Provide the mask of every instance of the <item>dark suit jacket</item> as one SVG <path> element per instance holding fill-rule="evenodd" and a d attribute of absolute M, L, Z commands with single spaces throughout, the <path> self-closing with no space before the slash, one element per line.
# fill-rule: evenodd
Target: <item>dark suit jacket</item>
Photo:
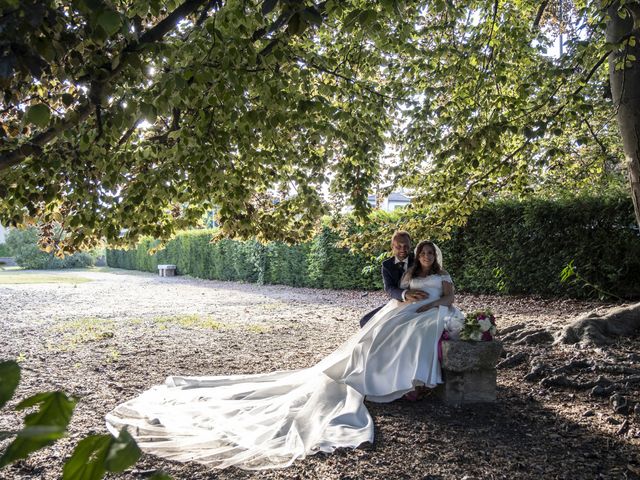
<path fill-rule="evenodd" d="M 391 257 L 383 261 L 381 270 L 383 281 L 384 289 L 390 297 L 402 302 L 402 294 L 404 290 L 400 288 L 400 282 L 404 271 L 395 262 L 395 257 Z M 374 310 L 370 311 L 360 319 L 360 326 L 362 327 L 385 305 L 382 305 Z M 410 255 L 408 261 L 408 266 L 413 265 L 413 255 Z"/>

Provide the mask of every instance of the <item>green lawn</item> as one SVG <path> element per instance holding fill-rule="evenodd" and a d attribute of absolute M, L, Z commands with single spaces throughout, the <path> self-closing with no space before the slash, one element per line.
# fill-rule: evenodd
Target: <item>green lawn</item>
<path fill-rule="evenodd" d="M 50 283 L 73 284 L 83 283 L 93 281 L 90 279 L 79 276 L 59 273 L 49 273 L 29 271 L 24 271 L 13 269 L 10 267 L 4 270 L 0 270 L 0 285 L 5 284 L 31 284 Z"/>

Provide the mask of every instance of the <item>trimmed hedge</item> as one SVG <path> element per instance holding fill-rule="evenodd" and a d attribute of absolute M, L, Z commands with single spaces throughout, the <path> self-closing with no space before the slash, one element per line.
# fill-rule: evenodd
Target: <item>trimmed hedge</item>
<path fill-rule="evenodd" d="M 198 278 L 268 284 L 280 284 L 298 287 L 374 289 L 382 287 L 379 273 L 363 275 L 361 271 L 367 262 L 363 256 L 351 254 L 347 249 L 336 248 L 337 235 L 327 227 L 311 242 L 293 246 L 275 242 L 263 245 L 255 241 L 237 241 L 225 239 L 210 243 L 215 230 L 194 230 L 181 232 L 162 249 L 150 255 L 149 250 L 157 248 L 160 243 L 150 238 L 144 238 L 133 250 L 107 249 L 107 264 L 111 267 L 156 272 L 158 264 L 176 264 L 177 274 L 187 274 Z"/>
<path fill-rule="evenodd" d="M 598 297 L 607 292 L 627 299 L 640 298 L 640 236 L 630 200 L 626 197 L 583 198 L 555 201 L 537 199 L 519 202 L 502 201 L 489 204 L 471 215 L 465 226 L 453 232 L 449 239 L 438 242 L 442 249 L 446 268 L 452 274 L 458 290 L 477 293 L 542 294 Z M 241 242 L 228 240 L 209 243 L 214 230 L 197 230 L 182 232 L 154 255 L 148 255 L 148 250 L 159 245 L 155 240 L 145 239 L 133 250 L 107 250 L 108 266 L 156 272 L 158 263 L 176 264 L 178 273 L 201 278 L 325 288 L 381 289 L 379 268 L 372 268 L 363 274 L 368 259 L 335 246 L 340 239 L 336 232 L 325 226 L 311 242 L 295 246 L 273 243 L 262 245 L 254 241 Z M 560 273 L 571 261 L 579 276 L 564 283 L 560 281 Z"/>
<path fill-rule="evenodd" d="M 498 202 L 474 212 L 463 229 L 457 232 L 444 247 L 456 253 L 457 258 L 447 265 L 454 275 L 458 288 L 473 292 L 492 293 L 504 292 L 509 293 L 567 294 L 579 297 L 599 297 L 606 292 L 625 298 L 640 298 L 640 236 L 633 212 L 633 206 L 628 198 L 581 197 L 569 200 L 553 201 L 536 199 L 524 202 L 506 201 Z M 573 277 L 573 281 L 562 283 L 559 274 L 571 261 L 582 280 Z"/>

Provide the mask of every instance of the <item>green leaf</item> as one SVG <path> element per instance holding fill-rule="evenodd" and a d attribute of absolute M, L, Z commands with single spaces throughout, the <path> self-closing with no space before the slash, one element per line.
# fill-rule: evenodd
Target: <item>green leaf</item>
<path fill-rule="evenodd" d="M 305 20 L 311 24 L 321 25 L 323 20 L 322 16 L 319 12 L 315 7 L 306 7 L 302 12 L 302 16 Z"/>
<path fill-rule="evenodd" d="M 113 441 L 109 449 L 105 463 L 106 469 L 111 472 L 121 472 L 133 464 L 138 460 L 142 452 L 131 435 L 123 428 L 120 432 L 118 438 Z"/>
<path fill-rule="evenodd" d="M 108 10 L 105 10 L 98 16 L 97 21 L 100 26 L 104 29 L 107 34 L 112 35 L 116 33 L 119 29 L 122 23 L 120 16 L 116 12 Z"/>
<path fill-rule="evenodd" d="M 566 283 L 571 277 L 575 276 L 576 273 L 573 265 L 574 261 L 575 260 L 571 260 L 563 269 L 560 274 L 560 279 L 562 283 Z"/>
<path fill-rule="evenodd" d="M 301 14 L 296 13 L 290 19 L 286 30 L 289 35 L 294 36 L 299 35 L 303 33 L 307 26 L 306 22 L 302 20 Z"/>
<path fill-rule="evenodd" d="M 149 480 L 172 480 L 172 477 L 164 472 L 155 472 L 150 478 L 149 476 Z"/>
<path fill-rule="evenodd" d="M 142 103 L 139 108 L 141 113 L 146 120 L 151 123 L 155 122 L 156 116 L 157 114 L 156 109 L 153 105 L 146 103 Z"/>
<path fill-rule="evenodd" d="M 5 361 L 0 363 L 0 408 L 6 404 L 12 397 L 20 381 L 20 368 L 16 361 Z"/>
<path fill-rule="evenodd" d="M 48 125 L 50 118 L 50 111 L 47 105 L 43 104 L 37 104 L 28 108 L 25 117 L 26 121 L 39 127 L 45 127 Z"/>
<path fill-rule="evenodd" d="M 51 425 L 66 426 L 70 420 L 76 402 L 61 391 L 55 391 L 53 392 L 42 392 L 25 399 L 16 406 L 16 410 L 22 410 L 30 407 L 39 405 L 41 409 L 36 412 L 30 414 L 25 417 L 25 422 L 26 426 Z"/>
<path fill-rule="evenodd" d="M 19 432 L 15 439 L 7 448 L 0 459 L 0 468 L 19 459 L 27 457 L 30 453 L 53 443 L 64 435 L 76 402 L 69 398 L 62 392 L 46 392 L 37 394 L 24 400 L 17 405 L 16 410 L 21 410 L 29 407 L 40 406 L 38 411 L 28 414 L 25 418 L 25 428 Z"/>
<path fill-rule="evenodd" d="M 66 428 L 55 426 L 47 427 L 27 427 L 18 433 L 15 439 L 7 448 L 0 459 L 0 468 L 1 468 L 17 460 L 25 458 L 31 453 L 51 444 L 64 435 L 66 431 Z"/>
<path fill-rule="evenodd" d="M 262 6 L 262 13 L 263 15 L 267 15 L 269 13 L 274 9 L 278 2 L 278 0 L 264 0 Z"/>
<path fill-rule="evenodd" d="M 73 452 L 72 456 L 68 459 L 63 468 L 63 480 L 98 480 L 102 478 L 106 472 L 105 461 L 110 447 L 114 439 L 111 435 L 94 435 L 81 440 L 77 445 Z"/>
<path fill-rule="evenodd" d="M 68 107 L 69 106 L 74 102 L 74 98 L 73 95 L 66 93 L 61 96 L 63 104 Z"/>
<path fill-rule="evenodd" d="M 84 2 L 83 2 L 86 6 L 88 8 L 93 11 L 96 11 L 100 9 L 103 5 L 102 1 L 100 0 L 84 0 Z"/>

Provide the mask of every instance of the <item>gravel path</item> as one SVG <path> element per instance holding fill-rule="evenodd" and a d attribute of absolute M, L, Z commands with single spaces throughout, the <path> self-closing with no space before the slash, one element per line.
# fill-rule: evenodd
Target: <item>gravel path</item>
<path fill-rule="evenodd" d="M 334 291 L 208 281 L 184 277 L 160 278 L 151 274 L 113 270 L 45 273 L 92 280 L 86 283 L 0 284 L 0 358 L 19 358 L 24 377 L 14 400 L 0 414 L 0 430 L 19 428 L 21 417 L 13 411 L 16 401 L 41 390 L 62 389 L 79 398 L 67 438 L 0 472 L 0 479 L 60 479 L 62 466 L 79 439 L 93 433 L 105 433 L 103 416 L 117 404 L 164 380 L 167 375 L 205 375 L 267 372 L 311 366 L 356 331 L 360 315 L 386 301 L 381 292 Z M 158 468 L 178 479 L 295 478 L 345 479 L 430 478 L 635 478 L 640 432 L 634 419 L 624 434 L 616 434 L 623 419 L 611 413 L 606 402 L 578 393 L 546 389 L 521 381 L 529 365 L 499 372 L 499 401 L 492 406 L 451 409 L 430 398 L 416 403 L 368 404 L 376 425 L 376 442 L 371 446 L 303 459 L 287 469 L 254 473 L 231 469 L 216 472 L 200 465 L 173 463 L 145 455 L 132 470 L 109 478 L 132 479 L 146 478 Z M 537 326 L 562 325 L 575 316 L 606 304 L 525 297 L 457 296 L 463 311 L 492 306 L 501 328 L 521 322 Z M 609 349 L 585 352 L 590 355 L 622 358 L 638 348 L 638 342 L 623 341 Z M 558 363 L 583 352 L 554 348 L 548 355 Z M 527 347 L 506 346 L 510 353 Z M 529 355 L 547 355 L 531 350 Z"/>

